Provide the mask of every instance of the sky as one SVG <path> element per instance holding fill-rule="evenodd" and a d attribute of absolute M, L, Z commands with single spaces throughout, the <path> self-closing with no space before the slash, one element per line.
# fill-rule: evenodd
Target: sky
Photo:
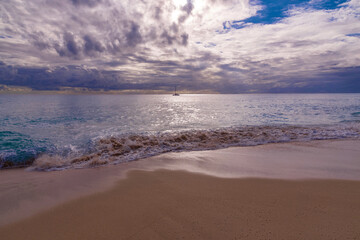
<path fill-rule="evenodd" d="M 179 90 L 191 92 L 246 93 L 346 92 L 360 92 L 360 0 L 287 0 L 130 0 L 8 0 L 0 2 L 0 84 L 12 86 L 25 86 L 37 90 L 58 90 L 64 87 L 98 90 L 172 90 L 176 84 Z"/>

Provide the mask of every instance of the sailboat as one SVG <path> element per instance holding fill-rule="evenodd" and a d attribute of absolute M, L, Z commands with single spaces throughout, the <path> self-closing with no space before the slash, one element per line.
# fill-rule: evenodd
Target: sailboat
<path fill-rule="evenodd" d="M 181 95 L 176 92 L 176 87 L 175 85 L 175 90 L 173 96 L 179 96 Z"/>

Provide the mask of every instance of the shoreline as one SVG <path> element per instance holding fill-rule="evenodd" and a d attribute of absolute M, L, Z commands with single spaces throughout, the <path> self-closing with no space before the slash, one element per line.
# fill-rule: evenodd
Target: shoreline
<path fill-rule="evenodd" d="M 139 181 L 145 178 L 149 181 L 156 181 L 156 175 L 161 176 L 165 174 L 167 180 L 160 181 L 179 181 L 171 188 L 178 189 L 180 183 L 188 178 L 202 180 L 203 184 L 193 188 L 199 191 L 208 187 L 207 181 L 211 181 L 214 186 L 219 182 L 234 181 L 231 185 L 232 187 L 244 184 L 249 191 L 250 182 L 261 182 L 266 185 L 270 183 L 279 186 L 290 184 L 300 184 L 299 189 L 321 182 L 323 182 L 323 186 L 306 193 L 301 196 L 310 198 L 324 187 L 336 188 L 340 184 L 342 188 L 357 192 L 360 182 L 360 162 L 358 158 L 360 154 L 360 140 L 323 140 L 321 141 L 284 143 L 280 143 L 247 147 L 235 147 L 224 149 L 208 151 L 169 153 L 141 160 L 110 166 L 106 166 L 97 168 L 48 172 L 27 172 L 20 169 L 12 169 L 0 172 L 0 232 L 15 226 L 19 227 L 27 224 L 31 225 L 34 219 L 42 219 L 52 212 L 59 216 L 59 208 L 66 206 L 79 206 L 79 202 L 86 201 L 94 204 L 93 198 L 99 195 L 115 196 L 111 192 L 118 190 L 120 185 L 126 188 L 126 181 L 134 181 L 140 192 L 134 199 L 147 197 L 142 185 L 146 183 Z M 165 197 L 169 190 L 156 190 L 156 184 L 152 189 L 161 196 Z M 265 188 L 260 186 L 255 192 L 259 195 Z M 336 201 L 348 201 L 348 197 L 339 199 Z M 232 192 L 228 191 L 225 195 L 232 197 Z M 217 196 L 213 201 L 223 201 Z M 324 197 L 332 196 L 325 193 Z M 283 194 L 292 188 L 287 188 Z M 354 207 L 360 207 L 354 202 Z M 261 209 L 261 204 L 255 209 Z M 190 205 L 184 209 L 191 209 Z M 354 200 L 359 200 L 356 195 Z M 312 204 L 311 201 L 305 204 Z M 173 180 L 172 175 L 176 175 Z M 13 236 L 9 234 L 9 239 Z M 104 199 L 100 201 L 108 201 Z"/>
<path fill-rule="evenodd" d="M 0 162 L 6 164 L 10 163 L 11 167 L 0 167 L 0 172 L 19 169 L 20 170 L 40 172 L 47 172 L 60 171 L 75 170 L 97 168 L 115 166 L 120 164 L 124 164 L 129 162 L 142 161 L 149 159 L 155 158 L 159 156 L 175 153 L 178 154 L 192 152 L 203 152 L 223 150 L 225 149 L 257 147 L 266 145 L 289 144 L 301 144 L 312 143 L 322 141 L 331 142 L 336 141 L 334 142 L 343 141 L 360 141 L 360 138 L 353 138 L 349 137 L 349 138 L 320 139 L 312 140 L 307 140 L 303 141 L 301 140 L 278 142 L 273 142 L 263 143 L 255 145 L 232 145 L 215 148 L 196 149 L 190 150 L 186 149 L 182 150 L 176 150 L 167 152 L 157 153 L 156 154 L 143 157 L 137 159 L 124 162 L 103 164 L 96 164 L 92 166 L 87 167 L 71 168 L 59 168 L 39 169 L 33 165 L 36 159 L 37 158 L 33 158 L 28 164 L 17 165 L 13 162 L 7 161 Z M 89 154 L 85 154 L 82 156 L 77 157 L 74 159 L 80 159 L 93 154 L 91 153 Z M 43 156 L 52 158 L 45 153 Z"/>
<path fill-rule="evenodd" d="M 21 159 L 17 161 L 4 158 L 0 160 L 0 168 L 14 167 L 17 165 L 28 165 L 32 170 L 49 171 L 54 171 L 74 168 L 90 168 L 102 165 L 110 165 L 147 158 L 170 152 L 175 152 L 202 151 L 224 149 L 231 147 L 247 147 L 279 143 L 285 143 L 308 142 L 320 140 L 359 140 L 359 123 L 340 123 L 333 125 L 310 125 L 306 126 L 284 125 L 255 126 L 247 125 L 239 127 L 228 127 L 209 130 L 187 130 L 169 133 L 165 132 L 154 134 L 127 134 L 103 138 L 96 140 L 89 145 L 88 151 L 82 152 L 81 147 L 78 153 L 64 155 L 59 148 L 59 152 L 47 153 L 30 154 L 32 160 Z"/>

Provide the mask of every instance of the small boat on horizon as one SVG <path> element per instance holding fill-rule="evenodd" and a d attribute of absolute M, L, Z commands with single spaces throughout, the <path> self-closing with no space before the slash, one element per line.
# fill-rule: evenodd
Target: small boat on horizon
<path fill-rule="evenodd" d="M 177 87 L 175 85 L 175 90 L 173 96 L 179 96 L 181 95 L 177 93 L 176 90 Z"/>

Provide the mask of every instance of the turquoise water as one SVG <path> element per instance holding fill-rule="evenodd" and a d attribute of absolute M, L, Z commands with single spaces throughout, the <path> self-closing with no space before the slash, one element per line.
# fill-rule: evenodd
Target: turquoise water
<path fill-rule="evenodd" d="M 359 137 L 360 113 L 360 94 L 268 94 L 234 95 L 183 95 L 176 97 L 169 95 L 12 95 L 2 94 L 0 100 L 0 168 L 16 165 L 28 165 L 36 159 L 47 157 L 47 161 L 54 161 L 54 164 L 46 163 L 49 168 L 69 167 L 83 161 L 73 160 L 96 153 L 100 156 L 98 160 L 101 164 L 106 163 L 113 150 L 109 148 L 109 144 L 113 147 L 121 143 L 123 150 L 117 149 L 115 162 L 128 161 L 168 151 L 211 149 L 229 146 L 251 145 L 298 140 L 325 139 L 334 138 Z M 224 135 L 232 136 L 225 140 Z M 150 141 L 156 141 L 151 144 L 146 143 Z M 202 133 L 205 137 L 199 137 Z"/>

